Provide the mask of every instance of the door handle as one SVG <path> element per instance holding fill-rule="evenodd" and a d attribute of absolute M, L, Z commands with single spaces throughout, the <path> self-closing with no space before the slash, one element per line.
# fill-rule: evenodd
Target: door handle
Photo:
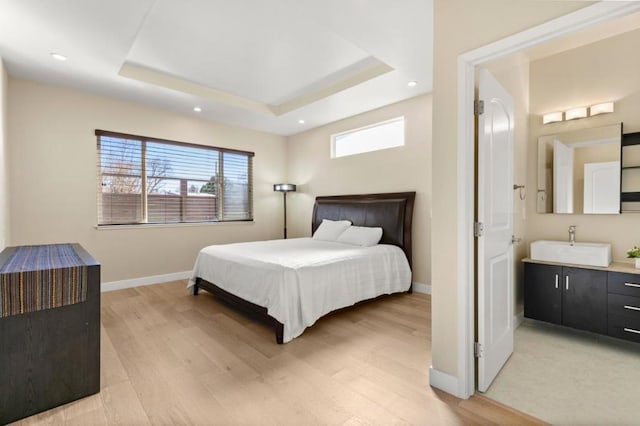
<path fill-rule="evenodd" d="M 555 288 L 558 289 L 559 287 L 559 275 L 557 274 L 555 274 Z"/>
<path fill-rule="evenodd" d="M 569 288 L 569 276 L 567 276 L 569 275 L 565 276 L 565 287 L 568 292 Z"/>
<path fill-rule="evenodd" d="M 513 244 L 515 244 L 521 242 L 522 238 L 517 237 L 514 235 L 512 235 L 511 242 Z"/>

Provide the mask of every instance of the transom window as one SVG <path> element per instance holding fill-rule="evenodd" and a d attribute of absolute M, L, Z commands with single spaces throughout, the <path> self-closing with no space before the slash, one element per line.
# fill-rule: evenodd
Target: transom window
<path fill-rule="evenodd" d="M 233 221 L 253 220 L 252 201 L 252 160 L 255 153 L 183 143 L 118 133 L 96 130 L 97 141 L 98 207 L 98 225 L 117 225 Z"/>
<path fill-rule="evenodd" d="M 390 120 L 336 134 L 331 136 L 331 152 L 332 158 L 336 158 L 396 147 L 403 146 L 405 132 L 404 117 L 399 117 Z"/>

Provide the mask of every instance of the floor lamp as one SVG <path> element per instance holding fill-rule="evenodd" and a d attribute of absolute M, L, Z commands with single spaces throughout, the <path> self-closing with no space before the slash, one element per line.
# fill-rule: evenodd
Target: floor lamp
<path fill-rule="evenodd" d="M 279 183 L 281 184 L 274 184 L 273 189 L 277 192 L 282 192 L 284 197 L 284 239 L 288 238 L 287 237 L 287 227 L 286 223 L 287 219 L 286 210 L 286 196 L 288 192 L 296 192 L 296 184 Z"/>

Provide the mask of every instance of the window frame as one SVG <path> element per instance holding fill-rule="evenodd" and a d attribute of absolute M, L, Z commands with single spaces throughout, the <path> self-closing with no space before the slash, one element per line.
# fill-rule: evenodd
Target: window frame
<path fill-rule="evenodd" d="M 383 151 L 389 149 L 398 148 L 406 146 L 406 119 L 404 115 L 385 120 L 360 127 L 351 129 L 336 133 L 330 135 L 330 153 L 331 159 L 336 159 L 350 157 L 374 152 Z M 390 146 L 363 151 L 356 152 L 349 154 L 340 156 L 336 155 L 336 146 L 337 138 L 345 135 L 352 134 L 383 126 L 396 122 L 402 122 L 402 144 L 398 145 Z"/>
<path fill-rule="evenodd" d="M 96 228 L 110 228 L 125 227 L 129 228 L 144 227 L 189 226 L 208 224 L 215 224 L 241 222 L 254 222 L 253 181 L 253 162 L 254 152 L 222 147 L 198 144 L 153 137 L 143 136 L 99 129 L 95 129 L 97 165 L 96 217 L 97 223 Z M 223 157 L 225 153 L 244 156 L 247 158 L 247 185 L 246 194 L 248 205 L 248 218 L 238 219 L 224 219 L 224 190 L 219 191 L 217 203 L 218 218 L 211 220 L 177 221 L 148 221 L 148 199 L 149 195 L 147 191 L 147 183 L 145 153 L 146 143 L 154 143 L 213 151 L 217 153 L 218 173 L 224 181 Z M 101 137 L 109 137 L 140 142 L 141 160 L 141 201 L 143 210 L 140 221 L 117 223 L 100 223 L 101 214 L 102 178 L 103 177 L 101 159 Z M 170 181 L 177 179 L 183 180 L 188 178 L 169 177 Z"/>

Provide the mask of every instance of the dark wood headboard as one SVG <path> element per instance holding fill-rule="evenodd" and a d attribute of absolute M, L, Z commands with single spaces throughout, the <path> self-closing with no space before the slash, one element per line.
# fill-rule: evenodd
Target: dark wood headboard
<path fill-rule="evenodd" d="M 412 219 L 415 196 L 415 192 L 403 192 L 399 193 L 391 193 L 331 196 L 318 196 L 315 201 L 312 218 L 312 234 L 317 229 L 323 219 L 336 220 L 350 220 L 354 226 L 381 227 L 383 231 L 381 243 L 399 246 L 405 253 L 411 267 L 412 264 Z"/>

